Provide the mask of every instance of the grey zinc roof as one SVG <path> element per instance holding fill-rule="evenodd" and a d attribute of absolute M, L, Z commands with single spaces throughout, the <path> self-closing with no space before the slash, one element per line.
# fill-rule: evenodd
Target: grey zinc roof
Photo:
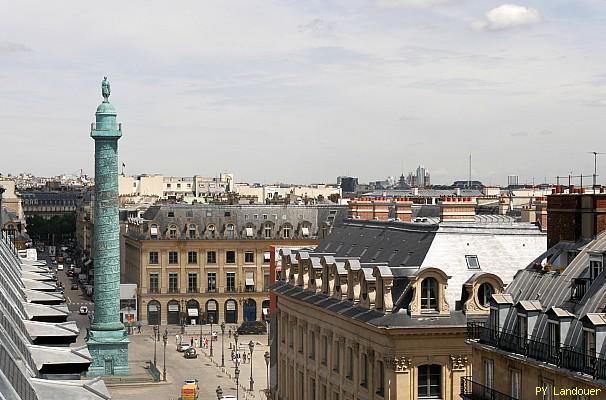
<path fill-rule="evenodd" d="M 53 347 L 32 345 L 28 347 L 38 370 L 41 370 L 44 365 L 55 364 L 86 364 L 87 366 L 91 363 L 92 359 L 87 347 L 88 346 L 83 346 L 75 348 L 61 347 Z"/>
<path fill-rule="evenodd" d="M 357 257 L 361 263 L 385 263 L 390 266 L 411 265 L 421 265 L 430 247 L 438 227 L 436 226 L 397 222 L 348 220 L 341 225 L 334 227 L 330 235 L 321 241 L 316 251 L 321 252 L 333 252 L 338 257 Z"/>
<path fill-rule="evenodd" d="M 133 231 L 129 231 L 129 236 L 139 239 L 147 238 L 149 230 L 145 231 L 151 223 L 159 224 L 159 235 L 163 235 L 167 230 L 169 226 L 175 224 L 178 228 L 178 233 L 182 238 L 187 233 L 185 227 L 192 224 L 196 225 L 197 233 L 202 238 L 207 227 L 211 225 L 215 226 L 216 232 L 219 237 L 223 237 L 223 229 L 228 224 L 234 224 L 235 236 L 246 238 L 244 231 L 246 227 L 253 227 L 253 238 L 264 238 L 263 227 L 264 223 L 272 223 L 277 229 L 288 222 L 294 230 L 291 234 L 293 238 L 302 238 L 302 231 L 298 228 L 305 224 L 310 225 L 310 237 L 317 237 L 322 227 L 330 228 L 339 224 L 341 220 L 347 216 L 347 207 L 335 204 L 323 205 L 264 205 L 260 204 L 228 205 L 198 204 L 189 205 L 185 204 L 176 204 L 174 205 L 155 205 L 148 208 L 142 217 L 143 221 L 144 233 L 140 235 Z"/>
<path fill-rule="evenodd" d="M 506 290 L 515 301 L 534 300 L 540 300 L 544 310 L 561 310 L 557 314 L 569 313 L 575 316 L 571 324 L 567 337 L 561 339 L 564 345 L 580 348 L 582 339 L 582 319 L 587 316 L 586 320 L 591 323 L 599 323 L 606 303 L 606 295 L 605 274 L 601 273 L 593 282 L 588 282 L 589 287 L 584 297 L 576 302 L 571 300 L 572 287 L 578 279 L 586 274 L 589 264 L 590 253 L 602 254 L 606 252 L 606 232 L 602 232 L 596 239 L 589 242 L 585 239 L 574 244 L 568 243 L 560 243 L 539 256 L 524 269 L 519 272 Z M 541 261 L 547 259 L 555 261 L 560 260 L 560 256 L 565 257 L 569 250 L 580 251 L 561 273 L 538 270 L 534 265 L 540 265 Z M 547 329 L 548 313 L 553 315 L 554 311 L 549 311 L 540 314 L 532 335 L 539 338 L 547 336 Z M 510 330 L 515 328 L 515 310 L 511 308 L 505 322 L 504 329 Z M 597 350 L 606 353 L 606 348 Z"/>

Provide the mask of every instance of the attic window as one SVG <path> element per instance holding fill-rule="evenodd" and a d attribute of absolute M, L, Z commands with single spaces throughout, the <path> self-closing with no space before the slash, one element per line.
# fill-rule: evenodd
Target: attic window
<path fill-rule="evenodd" d="M 229 217 L 231 216 L 231 212 L 227 211 L 225 211 L 224 215 L 225 217 Z"/>
<path fill-rule="evenodd" d="M 601 258 L 597 258 L 591 257 L 590 260 L 590 268 L 591 280 L 595 280 L 600 273 L 602 272 L 603 268 L 603 263 Z"/>
<path fill-rule="evenodd" d="M 174 211 L 168 211 L 168 212 L 167 216 L 170 217 L 174 217 Z"/>
<path fill-rule="evenodd" d="M 468 269 L 480 269 L 480 266 L 477 255 L 467 255 L 465 256 Z"/>

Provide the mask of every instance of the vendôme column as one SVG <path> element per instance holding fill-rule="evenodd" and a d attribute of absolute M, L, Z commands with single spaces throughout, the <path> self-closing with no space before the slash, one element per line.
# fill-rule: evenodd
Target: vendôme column
<path fill-rule="evenodd" d="M 110 93 L 110 85 L 106 76 L 102 83 L 103 102 L 99 105 L 95 113 L 96 121 L 91 127 L 91 136 L 95 142 L 95 189 L 94 212 L 94 299 L 95 305 L 94 320 L 86 338 L 89 351 L 93 359 L 88 372 L 88 376 L 113 375 L 129 375 L 128 360 L 128 337 L 119 318 L 120 296 L 120 240 L 118 190 L 118 140 L 122 136 L 121 127 L 116 121 L 116 110 L 108 100 Z"/>

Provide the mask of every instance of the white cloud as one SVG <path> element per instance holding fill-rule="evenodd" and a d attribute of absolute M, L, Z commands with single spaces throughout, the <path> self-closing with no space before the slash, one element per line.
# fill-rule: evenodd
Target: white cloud
<path fill-rule="evenodd" d="M 425 8 L 440 5 L 447 4 L 450 0 L 377 0 L 377 2 L 380 7 L 389 8 L 409 7 L 416 8 Z"/>
<path fill-rule="evenodd" d="M 484 30 L 497 31 L 510 29 L 522 26 L 534 25 L 541 22 L 541 15 L 537 9 L 511 4 L 504 4 L 487 12 L 484 19 L 476 21 L 472 24 L 472 27 L 477 30 Z"/>

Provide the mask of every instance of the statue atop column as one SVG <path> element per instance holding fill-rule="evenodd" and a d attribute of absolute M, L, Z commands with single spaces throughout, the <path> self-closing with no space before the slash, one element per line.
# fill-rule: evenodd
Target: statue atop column
<path fill-rule="evenodd" d="M 107 102 L 110 95 L 110 83 L 107 78 L 108 77 L 104 77 L 104 79 L 102 82 L 102 95 L 104 99 L 105 102 Z"/>

